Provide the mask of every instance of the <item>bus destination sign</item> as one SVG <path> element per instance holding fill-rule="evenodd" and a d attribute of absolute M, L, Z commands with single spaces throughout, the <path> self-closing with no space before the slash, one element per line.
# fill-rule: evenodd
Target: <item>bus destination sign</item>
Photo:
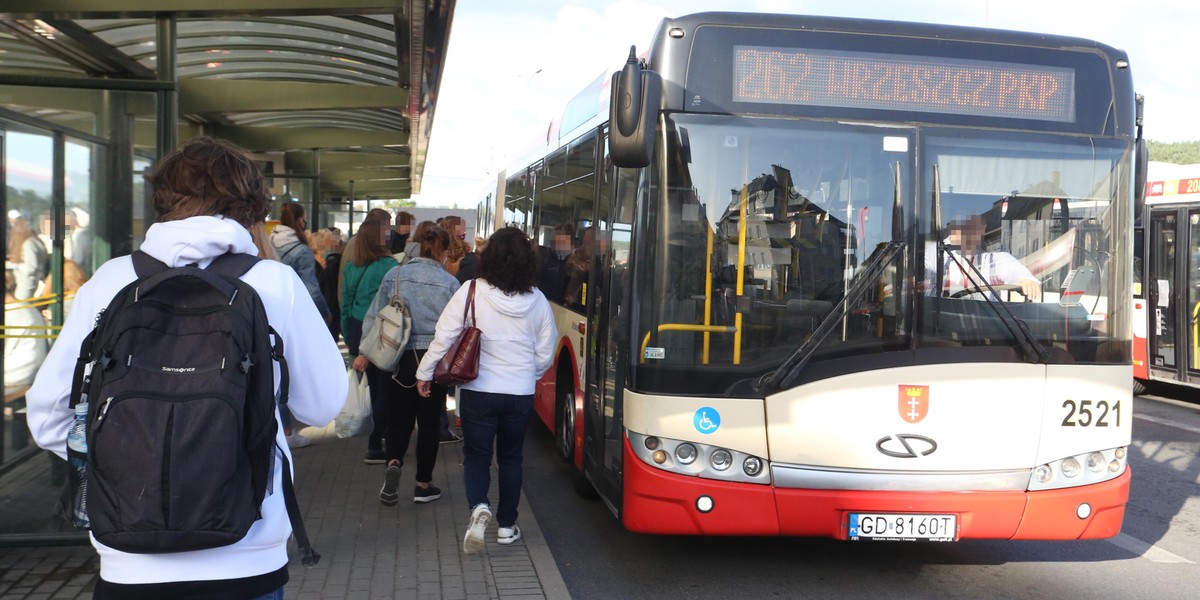
<path fill-rule="evenodd" d="M 950 58 L 795 48 L 740 46 L 734 46 L 733 100 L 739 102 L 768 103 L 929 112 L 1062 122 L 1073 122 L 1075 118 L 1075 72 L 1070 68 Z"/>

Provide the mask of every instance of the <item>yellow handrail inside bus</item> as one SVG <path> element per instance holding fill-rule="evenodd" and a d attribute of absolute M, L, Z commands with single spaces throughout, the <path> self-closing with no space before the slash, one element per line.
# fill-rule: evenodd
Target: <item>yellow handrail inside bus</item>
<path fill-rule="evenodd" d="M 747 204 L 748 186 L 744 185 L 740 193 L 739 212 L 739 227 L 736 297 L 739 301 L 744 294 L 746 234 Z M 741 311 L 735 312 L 733 360 L 733 364 L 740 365 L 741 333 L 743 316 Z"/>
<path fill-rule="evenodd" d="M 712 227 L 708 227 L 707 235 L 706 256 L 705 295 L 704 312 L 704 325 L 707 326 L 711 325 L 712 286 L 712 258 L 714 239 Z M 710 341 L 711 332 L 706 331 L 703 336 L 702 364 L 708 365 L 709 361 Z"/>
<path fill-rule="evenodd" d="M 1197 321 L 1200 319 L 1200 301 L 1193 307 L 1192 322 L 1192 369 L 1200 369 L 1200 322 Z"/>
<path fill-rule="evenodd" d="M 686 331 L 712 333 L 737 333 L 736 327 L 726 326 L 703 325 L 687 324 L 660 324 L 657 329 L 658 332 L 669 331 Z M 645 351 L 649 343 L 652 332 L 648 331 L 644 337 L 640 350 L 639 363 L 645 363 Z"/>
<path fill-rule="evenodd" d="M 733 364 L 740 364 L 741 336 L 743 314 L 739 311 L 735 312 L 735 326 L 711 326 L 712 290 L 712 272 L 711 265 L 714 241 L 713 229 L 708 228 L 706 250 L 704 325 L 688 324 L 660 324 L 656 331 L 684 331 L 703 332 L 702 357 L 702 364 L 709 364 L 710 333 L 734 333 Z M 747 254 L 745 249 L 747 230 L 746 220 L 747 214 L 748 186 L 743 186 L 739 200 L 739 221 L 736 296 L 740 298 L 744 292 L 744 268 Z M 645 354 L 652 332 L 648 331 L 645 335 L 640 349 L 639 362 L 645 363 Z"/>

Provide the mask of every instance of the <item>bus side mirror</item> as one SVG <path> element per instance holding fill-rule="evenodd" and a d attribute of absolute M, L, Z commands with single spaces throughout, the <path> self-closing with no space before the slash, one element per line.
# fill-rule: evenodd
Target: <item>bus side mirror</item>
<path fill-rule="evenodd" d="M 640 168 L 649 165 L 652 156 L 658 109 L 662 106 L 662 78 L 655 72 L 641 69 L 632 46 L 629 58 L 621 71 L 613 74 L 611 86 L 609 141 L 609 155 L 614 165 L 625 168 Z"/>

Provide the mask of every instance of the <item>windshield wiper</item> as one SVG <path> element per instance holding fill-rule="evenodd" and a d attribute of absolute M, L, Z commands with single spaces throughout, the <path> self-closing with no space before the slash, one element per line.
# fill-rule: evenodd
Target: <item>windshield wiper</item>
<path fill-rule="evenodd" d="M 981 293 L 983 299 L 1010 332 L 1026 360 L 1031 363 L 1049 363 L 1050 353 L 1037 339 L 1028 328 L 1028 324 L 1015 316 L 1005 303 L 993 299 L 999 297 L 991 284 L 973 262 L 955 255 L 944 241 L 940 240 L 937 243 L 937 250 L 941 256 L 948 256 L 961 271 L 967 274 L 971 284 L 978 288 L 986 289 L 988 293 Z"/>
<path fill-rule="evenodd" d="M 819 346 L 845 317 L 850 306 L 856 305 L 860 298 L 869 290 L 873 289 L 880 277 L 907 245 L 905 242 L 893 240 L 879 245 L 864 265 L 859 273 L 836 307 L 828 312 L 817 327 L 791 355 L 781 363 L 779 368 L 764 375 L 758 382 L 757 389 L 781 389 L 790 385 L 811 359 Z"/>
<path fill-rule="evenodd" d="M 864 264 L 857 277 L 846 291 L 838 305 L 830 310 L 814 330 L 802 343 L 776 370 L 766 373 L 755 386 L 759 389 L 780 389 L 790 385 L 811 360 L 817 349 L 834 330 L 839 322 L 843 322 L 850 306 L 854 305 L 873 285 L 898 256 L 902 256 L 907 244 L 902 241 L 904 227 L 901 178 L 901 164 L 895 163 L 892 220 L 892 241 L 879 244 Z M 903 275 L 899 273 L 894 285 L 899 285 Z M 900 302 L 901 294 L 895 293 L 895 298 Z M 897 310 L 899 316 L 903 311 Z"/>

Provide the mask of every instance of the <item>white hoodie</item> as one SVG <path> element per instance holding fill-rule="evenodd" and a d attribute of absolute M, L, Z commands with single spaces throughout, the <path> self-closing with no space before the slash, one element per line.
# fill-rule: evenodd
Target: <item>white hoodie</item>
<path fill-rule="evenodd" d="M 241 278 L 260 294 L 270 323 L 282 337 L 290 376 L 289 407 L 297 421 L 320 426 L 333 420 L 342 407 L 347 392 L 343 358 L 294 270 L 276 261 L 261 261 Z M 101 578 L 115 584 L 133 584 L 244 578 L 274 572 L 288 563 L 287 544 L 291 529 L 282 494 L 282 469 L 275 469 L 273 492 L 262 503 L 262 518 L 254 523 L 245 537 L 233 545 L 206 550 L 164 554 L 128 554 L 91 540 L 101 558 Z M 78 292 L 61 332 L 27 394 L 29 427 L 38 445 L 66 458 L 66 436 L 74 415 L 68 405 L 74 366 L 83 338 L 90 332 L 100 311 L 105 308 L 118 291 L 136 278 L 130 256 L 108 260 Z M 220 217 L 202 216 L 151 225 L 140 250 L 172 267 L 197 263 L 204 268 L 216 257 L 227 252 L 256 254 L 257 250 L 248 231 L 237 222 Z M 281 451 L 291 456 L 281 426 L 275 440 Z"/>
<path fill-rule="evenodd" d="M 507 295 L 481 278 L 476 280 L 475 303 L 476 326 L 482 331 L 479 372 L 478 378 L 458 387 L 476 391 L 517 395 L 530 395 L 534 393 L 536 382 L 552 364 L 558 336 L 552 311 L 542 292 L 535 287 L 531 293 Z M 467 283 L 459 288 L 442 312 L 437 324 L 434 338 L 416 373 L 418 380 L 430 381 L 437 363 L 457 338 L 463 327 L 463 310 L 471 285 Z"/>

